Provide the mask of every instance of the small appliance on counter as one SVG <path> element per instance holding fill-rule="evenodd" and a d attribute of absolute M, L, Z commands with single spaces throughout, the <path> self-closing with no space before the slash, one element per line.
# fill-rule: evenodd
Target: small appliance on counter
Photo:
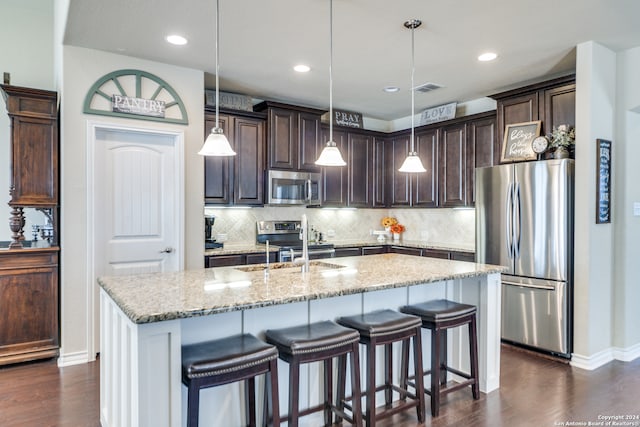
<path fill-rule="evenodd" d="M 214 249 L 223 247 L 223 243 L 216 242 L 216 241 L 212 236 L 212 230 L 215 220 L 215 216 L 205 215 L 205 249 Z"/>
<path fill-rule="evenodd" d="M 301 231 L 301 221 L 297 220 L 291 221 L 257 221 L 257 243 L 266 243 L 268 240 L 270 244 L 279 246 L 278 260 L 281 262 L 287 262 L 292 261 L 292 257 L 299 257 L 302 253 L 302 242 L 300 237 Z M 334 244 L 320 241 L 314 242 L 309 242 L 308 247 L 309 259 L 317 259 L 334 257 L 335 253 Z M 318 239 L 322 233 L 317 233 Z"/>

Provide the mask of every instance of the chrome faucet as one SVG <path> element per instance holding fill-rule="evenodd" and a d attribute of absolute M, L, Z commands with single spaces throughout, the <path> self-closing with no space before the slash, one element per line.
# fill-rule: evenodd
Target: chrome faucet
<path fill-rule="evenodd" d="M 309 265 L 308 242 L 308 224 L 306 214 L 303 214 L 301 220 L 300 237 L 303 243 L 302 254 L 300 258 L 294 258 L 292 250 L 292 257 L 291 255 L 292 262 L 296 265 L 301 265 L 302 272 L 309 272 Z"/>

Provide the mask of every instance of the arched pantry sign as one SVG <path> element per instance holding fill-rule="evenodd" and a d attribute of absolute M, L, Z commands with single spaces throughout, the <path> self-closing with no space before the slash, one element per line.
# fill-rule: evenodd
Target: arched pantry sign
<path fill-rule="evenodd" d="M 93 114 L 156 121 L 181 124 L 188 124 L 187 114 L 183 103 L 176 91 L 162 79 L 150 73 L 141 70 L 123 69 L 106 74 L 95 82 L 88 91 L 85 99 L 83 112 L 87 114 Z"/>

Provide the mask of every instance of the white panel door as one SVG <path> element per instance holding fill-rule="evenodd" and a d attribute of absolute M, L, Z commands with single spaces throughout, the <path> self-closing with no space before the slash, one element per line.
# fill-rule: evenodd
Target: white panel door
<path fill-rule="evenodd" d="M 154 272 L 175 271 L 180 268 L 179 237 L 177 203 L 178 192 L 175 165 L 175 136 L 158 133 L 149 133 L 103 128 L 96 130 L 94 184 L 95 265 L 96 276 L 132 274 Z"/>

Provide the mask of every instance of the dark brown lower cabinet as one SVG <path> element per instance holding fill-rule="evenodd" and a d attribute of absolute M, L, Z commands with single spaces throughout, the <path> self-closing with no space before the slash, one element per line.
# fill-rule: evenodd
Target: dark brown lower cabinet
<path fill-rule="evenodd" d="M 58 264 L 59 248 L 48 248 L 46 249 L 27 249 L 0 251 L 0 365 L 54 357 L 59 354 L 59 293 Z"/>
<path fill-rule="evenodd" d="M 450 252 L 445 250 L 429 249 L 424 249 L 421 256 L 436 258 L 446 259 L 450 259 Z"/>
<path fill-rule="evenodd" d="M 358 256 L 362 255 L 362 252 L 360 247 L 349 247 L 345 248 L 336 248 L 335 251 L 335 257 L 343 257 L 354 256 Z"/>
<path fill-rule="evenodd" d="M 407 255 L 420 256 L 422 255 L 422 249 L 418 248 L 413 248 L 397 246 L 393 246 L 389 249 L 391 253 L 403 254 Z"/>
<path fill-rule="evenodd" d="M 453 260 L 472 262 L 475 262 L 475 253 L 461 252 L 454 251 L 450 252 L 450 259 Z"/>
<path fill-rule="evenodd" d="M 266 256 L 264 252 L 259 252 L 255 253 L 236 254 L 224 255 L 211 255 L 205 256 L 205 268 L 206 268 L 241 265 L 266 263 Z M 269 252 L 269 262 L 277 262 L 277 252 Z"/>
<path fill-rule="evenodd" d="M 387 246 L 379 245 L 381 246 L 374 246 L 362 247 L 362 255 L 370 255 L 387 253 L 389 251 L 388 250 Z"/>

